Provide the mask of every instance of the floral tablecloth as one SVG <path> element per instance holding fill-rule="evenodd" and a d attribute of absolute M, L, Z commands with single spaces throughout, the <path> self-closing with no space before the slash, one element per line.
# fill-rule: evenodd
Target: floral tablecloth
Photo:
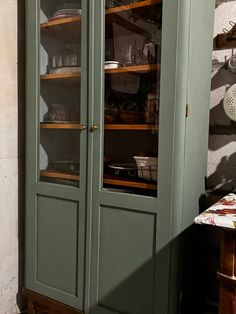
<path fill-rule="evenodd" d="M 236 229 L 236 194 L 230 193 L 205 211 L 194 219 L 194 222 L 198 224 L 202 224 L 213 225 L 223 227 L 225 228 Z"/>

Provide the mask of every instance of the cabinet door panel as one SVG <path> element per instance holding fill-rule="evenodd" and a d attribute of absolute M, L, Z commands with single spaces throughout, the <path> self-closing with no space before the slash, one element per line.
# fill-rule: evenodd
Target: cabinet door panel
<path fill-rule="evenodd" d="M 156 215 L 143 212 L 138 212 L 123 208 L 101 206 L 99 210 L 98 219 L 98 228 L 99 232 L 98 239 L 98 244 L 99 248 L 97 265 L 98 279 L 97 285 L 98 293 L 98 307 L 113 311 L 117 313 L 136 314 L 147 313 L 153 313 L 154 306 L 155 258 Z"/>
<path fill-rule="evenodd" d="M 27 241 L 27 279 L 26 284 L 27 288 L 61 302 L 82 309 L 83 307 L 83 301 L 84 289 L 83 285 L 84 271 L 84 219 L 83 214 L 84 210 L 83 206 L 79 201 L 39 194 L 36 198 L 35 203 L 36 210 L 33 214 L 36 221 L 31 223 L 27 230 L 36 230 Z"/>
<path fill-rule="evenodd" d="M 37 248 L 37 268 L 36 270 L 37 282 L 67 293 L 73 296 L 77 296 L 79 293 L 76 280 L 78 269 L 77 257 L 78 257 L 79 208 L 78 203 L 64 200 L 51 198 L 43 196 L 38 196 L 37 207 Z"/>
<path fill-rule="evenodd" d="M 137 313 L 136 304 L 127 303 L 131 307 L 127 309 L 120 307 L 119 296 L 114 294 L 111 298 L 108 290 L 120 285 L 114 273 L 102 282 L 97 275 L 98 268 L 107 261 L 104 246 L 120 261 L 125 254 L 135 257 L 135 253 L 131 248 L 128 254 L 129 240 L 124 240 L 123 235 L 118 229 L 122 230 L 123 226 L 130 227 L 131 235 L 133 228 L 136 239 L 142 243 L 140 239 L 141 234 L 149 235 L 150 225 L 146 224 L 144 212 L 150 215 L 157 215 L 155 232 L 156 242 L 147 237 L 143 251 L 154 244 L 157 278 L 149 278 L 149 286 L 155 285 L 155 300 L 153 304 L 149 299 L 141 298 L 140 303 L 149 304 L 144 312 L 148 314 L 158 313 L 168 313 L 168 275 L 169 244 L 171 240 L 173 224 L 176 219 L 182 220 L 182 194 L 183 190 L 182 173 L 184 161 L 185 115 L 188 58 L 189 22 L 190 0 L 138 1 L 120 0 L 122 1 L 111 1 L 111 7 L 105 7 L 108 2 L 92 1 L 93 15 L 90 21 L 95 41 L 92 62 L 92 87 L 90 92 L 92 117 L 91 124 L 95 124 L 99 128 L 90 135 L 93 174 L 91 185 L 93 203 L 91 216 L 92 222 L 91 301 L 91 308 L 95 307 L 94 313 L 103 313 L 99 304 L 100 300 L 96 290 L 102 288 L 102 299 L 109 309 L 107 311 L 122 313 Z M 119 118 L 109 123 L 109 118 L 105 113 L 111 113 L 107 108 L 110 92 L 107 86 L 126 89 L 133 88 L 138 85 L 146 96 L 137 98 L 145 107 L 148 96 L 155 84 L 155 93 L 160 101 L 160 107 L 156 116 L 154 110 L 154 126 L 150 127 L 151 123 L 137 122 L 121 123 L 122 119 L 119 100 L 115 111 Z M 152 34 L 154 38 L 161 29 L 161 57 L 155 59 L 155 63 L 147 61 L 140 65 L 132 57 L 132 46 L 131 50 L 131 63 L 123 65 L 121 60 L 116 60 L 120 55 L 113 53 L 130 39 L 134 49 L 136 36 L 126 36 L 125 41 L 114 42 L 115 27 L 109 27 L 109 23 L 114 22 L 125 28 L 130 28 L 140 36 L 141 32 L 140 27 L 153 20 L 155 14 L 153 28 L 150 32 L 148 27 L 144 33 Z M 110 165 L 109 161 L 131 162 L 134 156 L 145 157 L 153 157 L 158 160 L 157 181 L 134 177 L 119 165 Z M 100 205 L 104 216 L 105 208 L 111 208 L 114 216 L 114 222 L 111 218 L 112 229 L 103 235 L 103 244 L 96 241 L 103 231 L 99 223 L 98 212 Z M 133 219 L 143 217 L 143 227 L 139 232 L 123 213 L 121 208 L 132 214 Z M 133 98 L 123 95 L 121 107 L 134 104 Z M 109 59 L 119 62 L 118 66 L 113 63 L 109 68 L 107 63 L 103 63 Z M 113 229 L 119 234 L 114 242 L 111 236 Z M 149 257 L 146 261 L 151 274 L 153 271 Z M 106 176 L 105 170 L 113 171 L 113 178 Z M 141 112 L 140 107 L 130 106 L 134 111 Z M 135 264 L 130 263 L 133 273 L 137 270 Z M 127 281 L 132 277 L 124 271 Z M 135 80 L 136 84 L 131 83 L 130 75 Z M 113 242 L 114 248 L 109 247 L 109 241 Z M 115 228 L 115 219 L 119 223 L 119 227 Z M 104 281 L 108 286 L 107 290 L 102 285 Z M 118 35 L 119 39 L 124 35 L 123 31 Z M 142 153 L 152 150 L 148 156 Z M 119 54 L 124 55 L 122 47 Z M 134 282 L 129 284 L 135 286 L 135 277 Z M 147 92 L 146 87 L 152 87 Z M 121 209 L 116 212 L 114 208 Z M 87 204 L 91 204 L 90 198 Z M 99 267 L 97 260 L 99 255 L 99 262 Z M 105 234 L 108 239 L 104 240 Z M 141 119 L 147 118 L 143 115 Z M 115 263 L 113 262 L 115 274 Z"/>

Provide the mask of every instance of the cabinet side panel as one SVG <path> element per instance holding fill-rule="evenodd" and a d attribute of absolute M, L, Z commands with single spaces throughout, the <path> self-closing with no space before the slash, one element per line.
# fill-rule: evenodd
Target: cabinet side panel
<path fill-rule="evenodd" d="M 77 271 L 77 254 L 78 212 L 77 203 L 43 196 L 38 196 L 37 207 L 37 262 L 36 277 L 38 282 L 65 292 L 72 295 L 77 295 L 77 287 L 76 283 Z"/>
<path fill-rule="evenodd" d="M 186 119 L 185 166 L 184 179 L 185 183 L 184 194 L 183 221 L 183 229 L 191 225 L 194 217 L 198 214 L 199 206 L 199 202 L 205 191 L 205 181 L 207 162 L 207 153 L 208 133 L 209 115 L 210 93 L 210 82 L 211 60 L 213 41 L 213 29 L 215 1 L 211 0 L 207 1 L 202 0 L 196 1 L 191 2 L 190 36 L 189 59 L 189 77 L 187 98 L 187 102 L 189 106 L 189 115 Z"/>
<path fill-rule="evenodd" d="M 114 312 L 131 314 L 154 313 L 154 293 L 155 271 L 155 243 L 156 221 L 156 215 L 142 212 L 138 212 L 130 210 L 102 206 L 100 207 L 99 224 L 100 233 L 99 240 L 98 281 L 98 304 L 100 309 L 109 310 Z"/>

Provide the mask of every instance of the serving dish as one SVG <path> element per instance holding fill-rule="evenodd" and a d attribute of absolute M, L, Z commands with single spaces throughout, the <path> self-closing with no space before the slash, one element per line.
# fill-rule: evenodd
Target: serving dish
<path fill-rule="evenodd" d="M 115 170 L 115 175 L 119 175 L 121 171 L 122 172 L 127 172 L 129 176 L 135 176 L 136 174 L 136 170 L 137 168 L 135 163 L 119 163 L 115 164 L 112 164 L 108 165 L 110 168 Z"/>

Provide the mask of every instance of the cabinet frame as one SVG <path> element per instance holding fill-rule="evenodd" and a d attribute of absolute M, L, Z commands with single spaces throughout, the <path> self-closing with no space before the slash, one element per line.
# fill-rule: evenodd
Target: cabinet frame
<path fill-rule="evenodd" d="M 87 187 L 87 131 L 80 132 L 81 146 L 83 154 L 80 155 L 80 163 L 86 166 L 81 168 L 80 175 L 80 188 L 48 183 L 40 181 L 39 162 L 40 125 L 39 116 L 40 80 L 40 34 L 41 28 L 39 15 L 40 9 L 40 0 L 26 0 L 26 15 L 27 19 L 26 28 L 26 214 L 25 239 L 26 237 L 25 282 L 26 288 L 56 300 L 80 309 L 84 309 L 84 290 L 85 256 L 86 204 L 85 196 Z M 75 281 L 74 292 L 69 292 L 49 285 L 38 280 L 37 242 L 38 220 L 37 199 L 40 197 L 52 200 L 57 200 L 70 204 L 74 204 L 74 213 L 76 218 L 75 227 L 76 239 L 74 239 L 78 246 L 74 257 L 76 261 L 75 270 Z M 83 44 L 81 51 L 82 64 L 81 71 L 81 99 L 81 123 L 84 123 L 87 130 L 87 88 L 88 76 L 87 66 L 88 62 L 87 53 L 87 45 Z M 83 15 L 81 35 L 83 43 L 88 43 L 88 5 L 86 0 L 82 0 Z"/>
<path fill-rule="evenodd" d="M 26 31 L 26 198 L 26 271 L 25 284 L 26 288 L 91 314 L 118 314 L 116 310 L 99 305 L 99 263 L 102 233 L 101 220 L 115 222 L 109 219 L 110 212 L 125 214 L 128 222 L 124 233 L 133 222 L 132 215 L 143 216 L 146 224 L 143 233 L 144 240 L 142 250 L 149 239 L 152 244 L 153 260 L 153 314 L 174 313 L 178 307 L 180 289 L 179 282 L 175 283 L 172 276 L 177 270 L 172 266 L 179 261 L 173 260 L 173 241 L 181 232 L 191 224 L 191 219 L 198 211 L 197 200 L 204 191 L 204 168 L 207 158 L 207 142 L 205 138 L 199 145 L 195 143 L 191 144 L 191 138 L 197 131 L 196 118 L 203 118 L 202 129 L 197 139 L 203 137 L 207 131 L 208 74 L 209 68 L 209 78 L 211 60 L 209 51 L 213 18 L 209 13 L 214 7 L 214 0 L 209 0 L 207 5 L 204 0 L 162 0 L 163 8 L 161 57 L 161 82 L 158 162 L 159 166 L 158 185 L 158 198 L 153 197 L 112 192 L 103 190 L 103 132 L 109 132 L 109 126 L 104 125 L 103 113 L 104 105 L 104 75 L 108 75 L 109 71 L 104 72 L 105 46 L 105 16 L 112 13 L 103 9 L 105 1 L 91 0 L 82 0 L 83 19 L 75 19 L 78 24 L 82 23 L 82 38 L 83 42 L 82 55 L 83 60 L 81 85 L 83 109 L 80 123 L 85 125 L 86 129 L 81 134 L 82 146 L 86 152 L 81 157 L 80 188 L 42 182 L 39 182 L 38 159 L 38 152 L 40 125 L 38 117 L 39 81 L 39 37 L 40 32 L 39 15 L 39 0 L 26 0 L 26 14 L 27 18 Z M 78 273 L 76 273 L 76 288 L 80 295 L 73 295 L 37 282 L 37 198 L 42 196 L 79 204 L 76 230 L 79 244 L 76 249 Z M 192 151 L 201 154 L 199 162 L 195 159 L 196 168 L 192 173 L 200 175 L 194 184 L 191 183 L 191 162 Z M 199 59 L 195 50 L 200 41 L 196 39 L 200 33 L 203 47 L 207 48 L 207 53 L 201 48 L 200 56 L 206 58 L 204 63 L 196 66 Z M 195 85 L 203 88 L 204 92 L 197 107 Z M 198 75 L 193 79 L 192 72 L 204 70 L 204 78 L 200 84 Z M 67 80 L 61 77 L 44 76 L 42 80 L 53 81 Z M 137 238 L 141 239 L 142 224 L 138 222 L 136 228 Z M 186 104 L 190 104 L 190 118 L 186 116 Z M 197 18 L 202 15 L 203 22 L 199 28 L 197 24 Z M 89 128 L 95 124 L 99 129 L 90 133 Z M 80 80 L 80 75 L 76 74 L 74 83 Z M 138 125 L 136 130 L 143 131 L 144 126 Z M 153 234 L 147 229 L 150 225 L 153 229 Z M 160 0 L 150 0 L 149 2 L 156 3 Z M 197 8 L 197 15 L 193 14 Z"/>

